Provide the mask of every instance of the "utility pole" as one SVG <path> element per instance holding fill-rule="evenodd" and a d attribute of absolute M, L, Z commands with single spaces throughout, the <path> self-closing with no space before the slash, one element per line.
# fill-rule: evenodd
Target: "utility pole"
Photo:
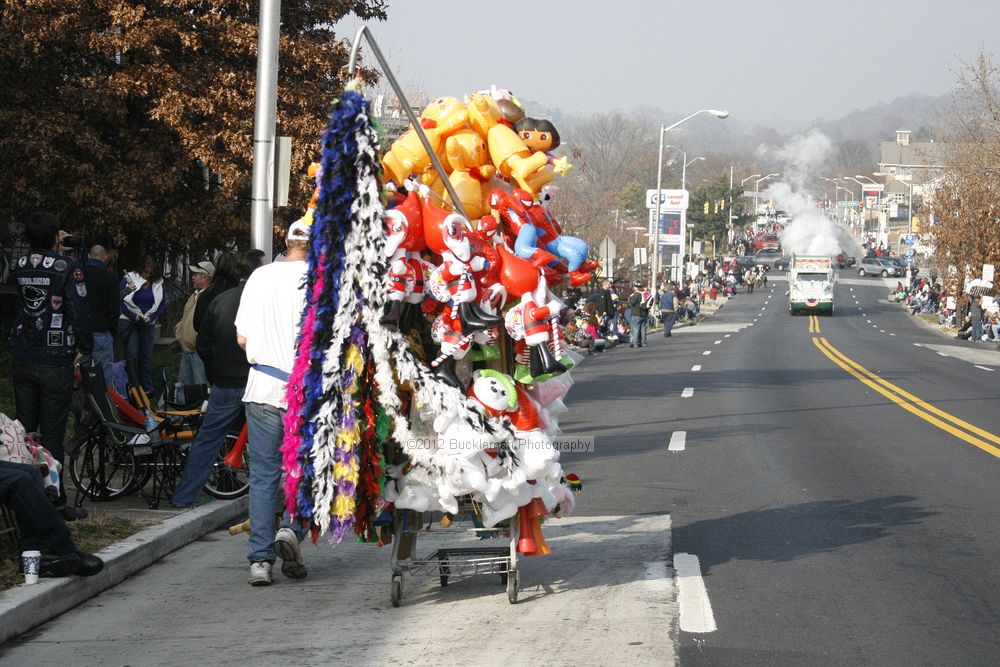
<path fill-rule="evenodd" d="M 273 216 L 272 187 L 270 182 L 271 168 L 274 157 L 274 140 L 276 128 L 277 82 L 280 29 L 280 0 L 260 0 L 257 71 L 256 78 L 251 208 L 251 246 L 264 251 L 264 261 L 270 262 L 272 258 Z"/>

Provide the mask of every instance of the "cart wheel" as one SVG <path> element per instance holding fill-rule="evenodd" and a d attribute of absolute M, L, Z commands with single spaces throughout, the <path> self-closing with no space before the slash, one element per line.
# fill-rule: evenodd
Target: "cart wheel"
<path fill-rule="evenodd" d="M 393 607 L 400 607 L 402 595 L 402 582 L 400 578 L 396 576 L 393 576 L 390 586 L 390 596 Z"/>
<path fill-rule="evenodd" d="M 450 569 L 445 561 L 439 561 L 439 567 L 440 583 L 442 587 L 446 587 L 449 583 L 449 579 Z"/>
<path fill-rule="evenodd" d="M 510 604 L 516 604 L 519 587 L 519 572 L 516 570 L 508 574 L 506 583 L 508 600 Z"/>

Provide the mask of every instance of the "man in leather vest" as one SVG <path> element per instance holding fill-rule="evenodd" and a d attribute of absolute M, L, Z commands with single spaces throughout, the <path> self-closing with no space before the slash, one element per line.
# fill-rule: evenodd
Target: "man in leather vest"
<path fill-rule="evenodd" d="M 73 364 L 82 358 L 89 363 L 93 342 L 86 286 L 82 267 L 73 259 L 58 253 L 59 221 L 52 213 L 35 213 L 28 221 L 26 228 L 30 251 L 15 261 L 11 272 L 20 297 L 21 305 L 10 334 L 12 376 L 17 418 L 28 432 L 40 432 L 42 443 L 60 463 L 65 464 L 63 443 L 73 388 Z M 78 517 L 72 508 L 66 508 L 62 513 L 69 521 Z M 62 510 L 67 500 L 62 487 L 57 505 Z"/>

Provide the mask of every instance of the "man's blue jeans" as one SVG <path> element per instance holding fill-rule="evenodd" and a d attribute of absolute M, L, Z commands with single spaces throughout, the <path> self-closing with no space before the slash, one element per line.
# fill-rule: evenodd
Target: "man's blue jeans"
<path fill-rule="evenodd" d="M 112 373 L 112 369 L 111 365 L 114 360 L 114 336 L 109 332 L 93 332 L 93 350 L 92 357 L 95 364 L 101 366 L 106 383 L 111 383 Z"/>
<path fill-rule="evenodd" d="M 983 327 L 981 318 L 973 318 L 971 340 L 975 341 L 979 341 L 982 339 L 983 331 Z"/>
<path fill-rule="evenodd" d="M 630 318 L 631 334 L 631 344 L 638 345 L 645 345 L 648 325 L 648 317 L 638 317 L 634 316 Z"/>
<path fill-rule="evenodd" d="M 209 385 L 204 364 L 197 352 L 182 352 L 180 362 L 178 377 L 178 382 L 185 386 L 200 385 Z"/>
<path fill-rule="evenodd" d="M 209 397 L 206 413 L 202 424 L 186 458 L 181 480 L 172 495 L 172 502 L 177 505 L 188 505 L 194 502 L 211 475 L 212 469 L 225 442 L 226 436 L 243 409 L 242 399 L 246 388 L 227 388 L 213 385 Z"/>
<path fill-rule="evenodd" d="M 248 562 L 264 561 L 275 562 L 276 556 L 273 546 L 276 533 L 274 522 L 276 514 L 281 513 L 281 528 L 293 528 L 301 541 L 308 533 L 302 528 L 291 525 L 284 510 L 284 496 L 282 488 L 282 457 L 280 449 L 284 434 L 282 423 L 285 411 L 266 404 L 247 402 L 245 406 L 248 429 L 248 448 L 250 457 L 249 516 L 251 527 Z"/>

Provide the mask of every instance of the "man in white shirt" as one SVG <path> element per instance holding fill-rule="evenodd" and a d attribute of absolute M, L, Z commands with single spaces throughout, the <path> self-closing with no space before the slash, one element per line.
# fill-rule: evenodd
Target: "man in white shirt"
<path fill-rule="evenodd" d="M 310 228 L 298 221 L 290 226 L 286 239 L 287 252 L 284 260 L 260 267 L 247 280 L 236 317 L 237 342 L 245 349 L 251 367 L 243 400 L 246 410 L 250 461 L 249 504 L 250 534 L 248 560 L 250 564 L 249 583 L 257 587 L 272 584 L 271 568 L 277 556 L 282 558 L 282 573 L 288 578 L 301 579 L 307 575 L 299 544 L 307 532 L 289 523 L 287 515 L 282 515 L 281 527 L 276 533 L 273 519 L 283 509 L 281 444 L 284 436 L 283 419 L 287 405 L 285 400 L 286 382 L 294 363 L 295 345 L 305 300 L 306 255 Z"/>

